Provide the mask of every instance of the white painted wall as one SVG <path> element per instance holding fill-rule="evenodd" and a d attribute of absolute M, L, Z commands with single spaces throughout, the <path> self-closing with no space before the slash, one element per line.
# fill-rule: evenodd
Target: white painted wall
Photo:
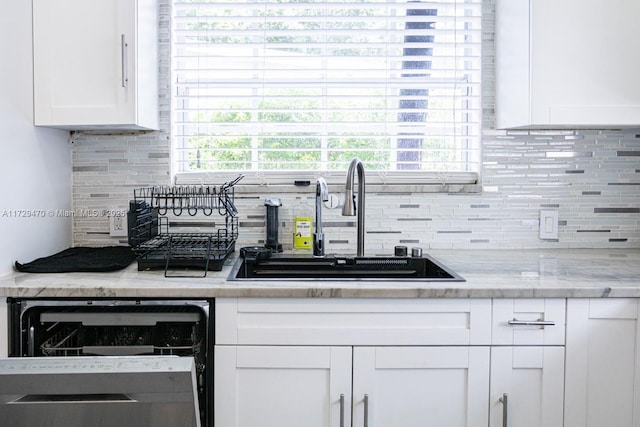
<path fill-rule="evenodd" d="M 71 218 L 51 216 L 48 211 L 62 210 L 71 211 L 71 158 L 68 132 L 34 127 L 33 122 L 32 70 L 31 1 L 0 0 L 0 62 L 0 276 L 12 272 L 13 261 L 28 262 L 35 258 L 52 254 L 71 245 Z M 40 215 L 43 211 L 45 217 L 16 217 L 16 215 L 32 214 Z"/>

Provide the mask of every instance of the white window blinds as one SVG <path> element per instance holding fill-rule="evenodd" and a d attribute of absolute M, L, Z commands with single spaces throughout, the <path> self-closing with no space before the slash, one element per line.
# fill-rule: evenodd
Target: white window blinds
<path fill-rule="evenodd" d="M 480 143 L 481 0 L 404 1 L 400 0 L 176 0 L 173 5 L 172 62 L 173 82 L 173 145 L 177 171 L 318 171 L 345 170 L 352 157 L 359 156 L 368 169 L 382 171 L 478 171 Z"/>

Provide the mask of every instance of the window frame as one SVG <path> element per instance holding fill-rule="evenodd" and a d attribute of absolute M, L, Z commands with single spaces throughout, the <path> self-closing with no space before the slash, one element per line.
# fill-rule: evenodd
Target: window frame
<path fill-rule="evenodd" d="M 184 185 L 227 182 L 232 180 L 240 174 L 245 175 L 238 187 L 247 187 L 256 190 L 277 186 L 281 189 L 291 187 L 295 190 L 304 187 L 293 182 L 297 181 L 312 184 L 319 177 L 324 177 L 330 185 L 343 184 L 346 171 L 332 170 L 328 171 L 310 170 L 263 170 L 259 171 L 251 170 L 240 171 L 224 170 L 180 171 L 174 156 L 176 148 L 173 141 L 175 121 L 173 111 L 175 107 L 175 79 L 172 78 L 171 115 L 171 142 L 171 160 L 172 178 L 176 184 Z M 450 192 L 452 188 L 457 192 L 469 192 L 473 193 L 481 191 L 482 153 L 482 118 L 481 116 L 478 125 L 477 147 L 473 147 L 470 151 L 475 160 L 466 162 L 467 166 L 474 165 L 478 169 L 469 172 L 451 171 L 444 172 L 429 170 L 380 171 L 375 169 L 367 170 L 367 184 L 375 186 L 381 191 L 396 191 L 405 192 L 409 187 L 418 192 Z M 482 66 L 477 72 L 479 76 L 479 89 L 476 98 L 481 110 L 482 102 Z M 171 73 L 173 73 L 173 55 L 171 61 Z M 175 37 L 171 28 L 171 36 Z"/>

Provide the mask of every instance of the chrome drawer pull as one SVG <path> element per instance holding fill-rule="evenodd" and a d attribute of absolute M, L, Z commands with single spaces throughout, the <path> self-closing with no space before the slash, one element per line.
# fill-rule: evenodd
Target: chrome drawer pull
<path fill-rule="evenodd" d="M 366 394 L 364 396 L 364 418 L 363 427 L 368 427 L 369 423 L 368 421 L 369 411 L 369 396 L 370 395 Z"/>
<path fill-rule="evenodd" d="M 340 401 L 340 427 L 345 427 L 344 423 L 345 421 L 344 415 L 345 403 L 345 395 L 341 393 L 339 403 Z"/>
<path fill-rule="evenodd" d="M 126 88 L 128 84 L 128 44 L 125 39 L 125 35 L 121 33 L 121 68 L 122 66 L 121 75 L 121 87 Z"/>
<path fill-rule="evenodd" d="M 502 403 L 503 407 L 502 416 L 503 414 L 503 427 L 508 427 L 508 396 L 505 392 L 499 400 Z"/>
<path fill-rule="evenodd" d="M 515 318 L 513 320 L 509 320 L 508 323 L 509 325 L 528 326 L 555 326 L 555 322 L 553 321 L 547 321 L 540 319 L 533 321 L 532 319 L 531 321 L 527 320 L 519 320 Z"/>

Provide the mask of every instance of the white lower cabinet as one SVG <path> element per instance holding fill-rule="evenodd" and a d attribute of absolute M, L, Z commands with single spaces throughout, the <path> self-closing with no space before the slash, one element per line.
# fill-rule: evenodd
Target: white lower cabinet
<path fill-rule="evenodd" d="M 216 427 L 516 427 L 563 427 L 565 347 L 565 299 L 498 300 L 478 299 L 389 300 L 377 299 L 336 300 L 304 299 L 229 299 L 216 299 L 215 389 L 214 394 Z"/>
<path fill-rule="evenodd" d="M 493 326 L 491 360 L 490 427 L 563 427 L 564 358 L 566 303 L 565 299 L 505 299 L 492 300 L 492 320 Z"/>
<path fill-rule="evenodd" d="M 490 427 L 563 427 L 564 347 L 558 346 L 507 346 L 505 347 L 492 347 L 491 353 Z"/>
<path fill-rule="evenodd" d="M 489 383 L 489 347 L 354 347 L 353 378 L 353 427 L 417 427 L 427 426 L 474 427 L 479 425 L 479 420 L 487 420 L 488 414 L 487 406 Z"/>
<path fill-rule="evenodd" d="M 489 360 L 489 347 L 367 347 L 215 346 L 215 425 L 229 427 L 296 427 L 389 426 L 416 427 L 425 425 L 459 427 L 476 427 L 479 420 L 488 420 Z"/>
<path fill-rule="evenodd" d="M 216 427 L 339 427 L 347 424 L 350 419 L 352 347 L 236 346 L 216 346 L 214 354 L 215 360 L 214 414 Z M 345 424 L 341 423 L 341 395 L 343 396 L 342 413 Z"/>
<path fill-rule="evenodd" d="M 491 299 L 302 299 L 218 298 L 216 302 L 215 388 L 214 399 L 216 427 L 366 427 L 422 427 L 426 426 L 467 427 L 488 426 L 491 326 Z"/>
<path fill-rule="evenodd" d="M 535 299 L 524 298 L 520 299 L 506 298 L 504 299 L 494 299 L 492 303 L 492 318 L 493 328 L 491 341 L 493 345 L 509 345 L 514 346 L 527 345 L 537 345 L 541 346 L 554 345 L 564 346 L 565 340 L 565 312 L 566 300 L 559 298 L 545 299 L 541 298 Z"/>
<path fill-rule="evenodd" d="M 566 379 L 565 388 L 565 427 L 640 427 L 640 320 L 638 299 L 610 298 L 597 299 L 569 299 L 567 305 Z"/>

